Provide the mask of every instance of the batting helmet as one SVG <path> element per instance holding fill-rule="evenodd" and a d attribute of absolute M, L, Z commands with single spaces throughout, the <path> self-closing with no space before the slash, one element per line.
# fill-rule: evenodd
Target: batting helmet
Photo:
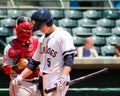
<path fill-rule="evenodd" d="M 32 35 L 33 26 L 29 19 L 26 17 L 23 16 L 19 17 L 16 21 L 16 34 L 19 41 L 23 42 L 27 42 L 30 38 Z"/>
<path fill-rule="evenodd" d="M 45 24 L 50 27 L 53 23 L 53 18 L 49 10 L 45 8 L 40 8 L 34 12 L 31 17 L 32 22 L 34 26 L 33 28 L 35 32 L 36 31 L 42 28 Z"/>

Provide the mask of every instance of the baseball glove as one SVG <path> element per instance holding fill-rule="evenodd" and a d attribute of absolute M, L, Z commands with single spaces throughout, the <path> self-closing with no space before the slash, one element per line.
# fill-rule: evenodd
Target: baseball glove
<path fill-rule="evenodd" d="M 18 69 L 24 69 L 28 63 L 28 60 L 24 58 L 20 59 L 20 61 L 18 63 Z"/>

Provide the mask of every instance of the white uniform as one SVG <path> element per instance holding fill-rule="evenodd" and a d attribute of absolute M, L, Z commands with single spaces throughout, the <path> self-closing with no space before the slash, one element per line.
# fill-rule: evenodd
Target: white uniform
<path fill-rule="evenodd" d="M 33 54 L 33 59 L 37 61 L 40 61 L 41 63 L 40 71 L 44 73 L 48 73 L 47 74 L 43 76 L 43 88 L 45 89 L 54 85 L 59 77 L 61 76 L 61 71 L 62 73 L 64 63 L 63 59 L 65 55 L 73 53 L 75 53 L 76 50 L 74 45 L 73 43 L 73 39 L 71 35 L 69 33 L 62 29 L 58 27 L 57 26 L 56 30 L 47 37 L 46 38 L 44 34 L 41 38 L 40 37 L 38 48 L 34 55 Z M 46 95 L 47 96 L 64 96 L 66 92 L 68 87 L 66 87 L 63 91 L 59 92 L 53 92 Z M 68 80 L 70 80 L 69 76 L 68 75 Z"/>

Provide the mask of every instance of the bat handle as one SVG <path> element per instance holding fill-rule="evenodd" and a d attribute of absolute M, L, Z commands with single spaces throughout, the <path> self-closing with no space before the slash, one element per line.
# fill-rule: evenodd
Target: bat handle
<path fill-rule="evenodd" d="M 45 93 L 47 94 L 53 91 L 57 90 L 57 85 L 56 84 L 53 86 L 45 89 Z M 69 85 L 69 82 L 66 82 L 66 86 Z"/>
<path fill-rule="evenodd" d="M 46 94 L 56 90 L 57 88 L 57 86 L 51 86 L 53 87 L 46 88 L 45 91 Z"/>

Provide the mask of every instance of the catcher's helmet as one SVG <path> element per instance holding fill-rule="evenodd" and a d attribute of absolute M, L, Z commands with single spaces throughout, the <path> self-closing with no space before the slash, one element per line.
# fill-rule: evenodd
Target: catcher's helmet
<path fill-rule="evenodd" d="M 36 31 L 42 28 L 45 24 L 50 27 L 53 23 L 53 18 L 49 10 L 45 8 L 40 8 L 34 12 L 31 17 L 32 22 L 34 26 L 33 28 L 35 32 Z"/>
<path fill-rule="evenodd" d="M 23 16 L 19 17 L 16 21 L 16 34 L 19 41 L 23 42 L 27 42 L 30 38 L 32 35 L 33 26 L 29 19 L 26 17 Z"/>

